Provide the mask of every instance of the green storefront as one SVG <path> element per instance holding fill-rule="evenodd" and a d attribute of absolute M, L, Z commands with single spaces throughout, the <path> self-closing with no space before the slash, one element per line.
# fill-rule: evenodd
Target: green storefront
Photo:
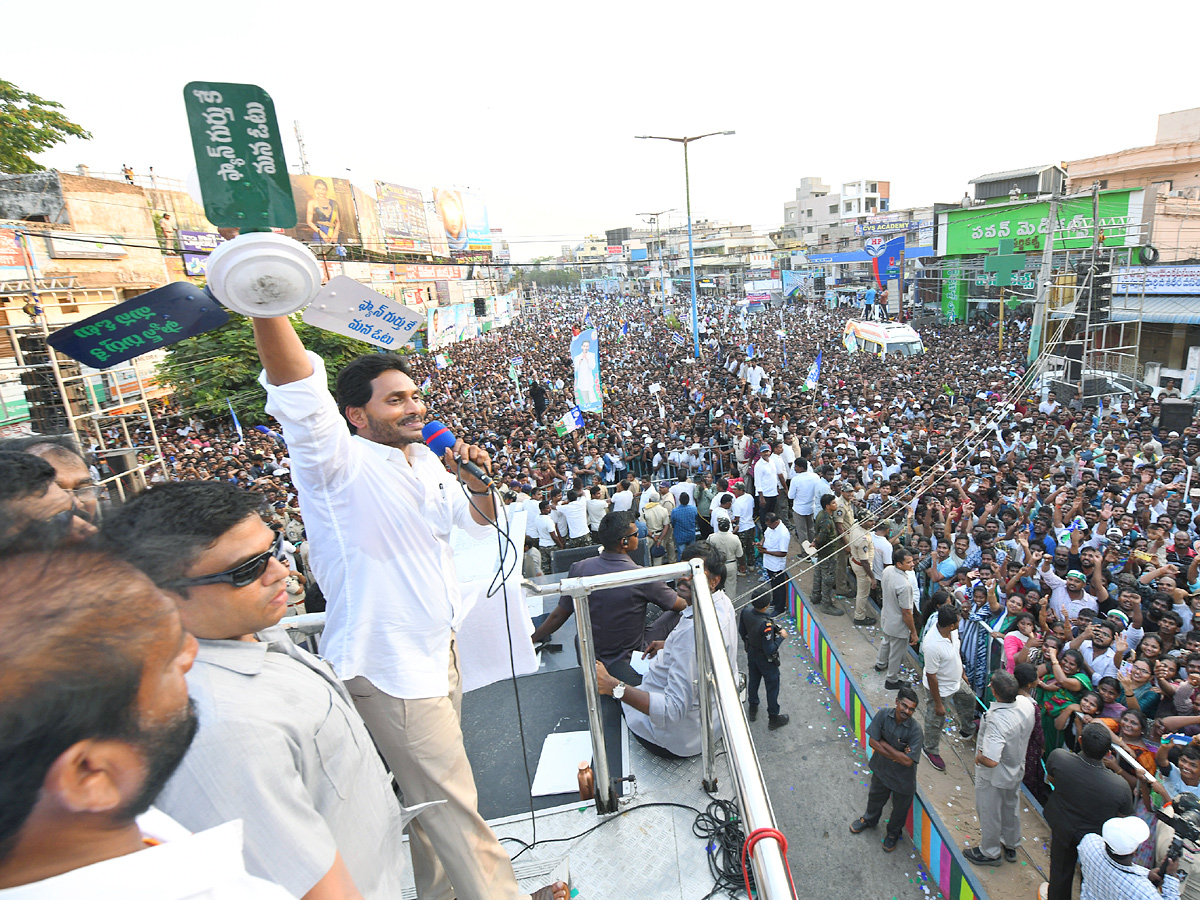
<path fill-rule="evenodd" d="M 1000 203 L 941 211 L 938 215 L 937 257 L 942 260 L 942 313 L 961 321 L 966 318 L 969 300 L 985 297 L 986 289 L 996 281 L 994 274 L 977 272 L 977 266 L 955 268 L 952 262 L 973 260 L 996 253 L 999 241 L 1009 239 L 1013 241 L 1013 253 L 1026 255 L 1025 267 L 1013 272 L 1013 285 L 1023 293 L 1036 293 L 1036 275 L 1050 230 L 1048 201 Z M 1113 248 L 1137 246 L 1140 242 L 1144 192 L 1140 189 L 1101 191 L 1099 195 L 1099 222 L 1103 246 Z M 1090 249 L 1093 239 L 1093 201 L 1090 195 L 1058 201 L 1053 249 L 1057 251 Z"/>

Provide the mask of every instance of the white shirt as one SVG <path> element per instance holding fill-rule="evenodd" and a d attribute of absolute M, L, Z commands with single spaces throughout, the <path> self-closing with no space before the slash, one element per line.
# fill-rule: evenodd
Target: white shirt
<path fill-rule="evenodd" d="M 632 491 L 627 489 L 623 491 L 618 491 L 613 494 L 612 501 L 612 512 L 631 510 L 633 502 L 633 495 Z"/>
<path fill-rule="evenodd" d="M 818 499 L 816 495 L 822 478 L 810 469 L 804 472 L 796 474 L 791 480 L 788 497 L 793 500 L 793 511 L 799 515 L 816 515 Z"/>
<path fill-rule="evenodd" d="M 731 509 L 732 517 L 738 520 L 736 528 L 739 533 L 754 529 L 755 525 L 753 518 L 754 512 L 754 498 L 745 492 L 740 495 L 735 494 Z"/>
<path fill-rule="evenodd" d="M 763 549 L 766 550 L 787 552 L 790 544 L 790 533 L 781 520 L 774 528 L 765 529 L 763 539 Z M 764 552 L 763 557 L 763 566 L 766 571 L 777 572 L 784 570 L 786 566 L 786 556 L 782 557 L 770 555 Z"/>
<path fill-rule="evenodd" d="M 537 537 L 537 519 L 540 514 L 540 499 L 531 499 L 522 502 L 521 507 L 526 511 L 526 535 L 529 537 Z"/>
<path fill-rule="evenodd" d="M 588 498 L 579 496 L 575 501 L 560 504 L 559 508 L 567 525 L 567 534 L 562 536 L 569 538 L 587 537 L 589 533 L 588 520 Z"/>
<path fill-rule="evenodd" d="M 245 870 L 242 852 L 242 822 L 235 820 L 195 834 L 189 832 L 165 814 L 153 808 L 137 819 L 143 835 L 163 842 L 135 852 L 105 860 L 30 884 L 0 890 L 2 900 L 63 900 L 67 898 L 87 898 L 91 900 L 292 900 L 292 896 L 280 886 L 248 874 Z"/>
<path fill-rule="evenodd" d="M 767 497 L 776 497 L 779 491 L 778 470 L 774 462 L 774 457 L 765 460 L 761 458 L 754 464 L 754 477 L 755 493 Z"/>
<path fill-rule="evenodd" d="M 475 523 L 465 493 L 431 450 L 421 444 L 411 445 L 412 462 L 403 451 L 351 435 L 329 392 L 323 359 L 311 352 L 306 353 L 315 371 L 308 377 L 279 387 L 268 383 L 265 371 L 259 377 L 268 394 L 266 411 L 281 422 L 292 462 L 291 470 L 311 544 L 310 563 L 328 601 L 321 652 L 344 681 L 362 675 L 383 692 L 402 700 L 447 696 L 451 631 L 459 629 L 469 610 L 462 601 L 449 538 L 452 525 L 481 540 L 491 531 Z"/>
<path fill-rule="evenodd" d="M 609 501 L 591 498 L 587 500 L 587 506 L 588 528 L 592 531 L 598 530 L 601 521 L 608 511 L 609 505 Z"/>
<path fill-rule="evenodd" d="M 875 550 L 872 567 L 873 577 L 877 580 L 881 580 L 884 569 L 892 564 L 893 554 L 893 547 L 891 542 L 872 532 L 871 540 Z M 920 596 L 918 592 L 913 596 Z"/>
<path fill-rule="evenodd" d="M 548 548 L 552 548 L 558 546 L 554 540 L 553 535 L 556 529 L 554 521 L 549 514 L 539 514 L 536 521 L 537 534 L 539 547 Z"/>
<path fill-rule="evenodd" d="M 923 638 L 921 648 L 924 659 L 924 669 L 922 680 L 926 688 L 929 689 L 928 674 L 932 674 L 937 678 L 939 697 L 946 697 L 955 693 L 961 687 L 963 667 L 960 655 L 960 638 L 957 628 L 951 631 L 949 638 L 943 637 L 935 625 Z"/>

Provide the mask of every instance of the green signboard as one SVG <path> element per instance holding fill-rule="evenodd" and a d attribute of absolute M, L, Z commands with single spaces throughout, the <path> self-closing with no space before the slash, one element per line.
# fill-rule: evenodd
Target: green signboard
<path fill-rule="evenodd" d="M 206 218 L 216 226 L 246 229 L 291 228 L 296 225 L 296 211 L 272 98 L 257 85 L 192 81 L 183 89 Z"/>
<path fill-rule="evenodd" d="M 1041 252 L 1050 230 L 1048 202 L 998 204 L 994 207 L 973 207 L 943 212 L 942 235 L 939 240 L 939 256 L 995 253 L 1001 240 L 1012 240 L 1011 253 Z M 1143 190 L 1101 191 L 1099 198 L 1099 226 L 1105 247 L 1137 246 L 1141 241 L 1139 228 L 1142 218 Z M 1093 244 L 1093 200 L 1089 197 L 1059 201 L 1053 249 L 1086 249 Z"/>

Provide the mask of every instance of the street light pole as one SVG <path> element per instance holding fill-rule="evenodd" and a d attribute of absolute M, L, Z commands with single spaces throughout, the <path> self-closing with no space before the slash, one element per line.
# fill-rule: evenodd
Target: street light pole
<path fill-rule="evenodd" d="M 684 152 L 685 190 L 687 214 L 689 266 L 691 289 L 691 312 L 694 355 L 699 360 L 700 350 L 698 331 L 697 288 L 695 273 L 695 262 L 693 244 L 690 202 L 690 180 L 688 164 L 688 144 L 710 136 L 736 134 L 732 129 L 695 136 L 673 137 L 645 135 L 634 136 L 638 139 L 648 139 L 665 140 L 682 144 Z"/>
<path fill-rule="evenodd" d="M 650 223 L 655 227 L 656 237 L 658 245 L 659 287 L 662 297 L 664 319 L 667 314 L 667 306 L 662 251 L 661 226 L 660 217 L 664 214 L 676 211 L 675 208 L 654 212 L 638 213 L 642 218 L 648 218 Z"/>

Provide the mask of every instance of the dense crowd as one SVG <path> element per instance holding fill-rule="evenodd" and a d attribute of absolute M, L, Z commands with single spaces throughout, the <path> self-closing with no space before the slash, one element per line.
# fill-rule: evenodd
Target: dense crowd
<path fill-rule="evenodd" d="M 927 689 L 923 754 L 939 770 L 938 746 L 950 704 L 963 737 L 975 734 L 984 711 L 1013 703 L 1018 690 L 1038 712 L 1021 749 L 1024 785 L 1045 803 L 1047 762 L 1056 748 L 1082 749 L 1086 726 L 1099 721 L 1148 774 L 1146 779 L 1109 756 L 1105 764 L 1125 780 L 1134 815 L 1151 825 L 1164 798 L 1200 790 L 1200 646 L 1200 605 L 1200 485 L 1190 487 L 1200 443 L 1194 423 L 1177 432 L 1160 428 L 1161 407 L 1149 393 L 1105 399 L 1102 412 L 1040 392 L 1041 365 L 1026 366 L 1028 318 L 1009 318 L 1004 347 L 994 322 L 922 327 L 925 355 L 900 357 L 847 351 L 841 339 L 847 312 L 816 302 L 753 313 L 721 297 L 699 303 L 699 358 L 687 326 L 641 299 L 586 293 L 544 294 L 508 326 L 443 349 L 444 361 L 414 356 L 412 375 L 432 416 L 489 453 L 504 504 L 526 512 L 526 576 L 550 574 L 556 551 L 605 542 L 605 516 L 626 510 L 653 563 L 685 558 L 692 543 L 705 538 L 725 565 L 725 592 L 738 608 L 767 592 L 778 614 L 787 579 L 812 570 L 811 600 L 827 615 L 843 615 L 838 599 L 851 600 L 854 625 L 882 629 L 880 670 L 909 718 L 917 699 L 899 673 L 906 644 L 921 652 Z M 150 482 L 224 482 L 262 495 L 293 574 L 287 591 L 292 612 L 323 609 L 320 586 L 307 565 L 307 537 L 287 445 L 279 432 L 265 427 L 235 434 L 232 421 L 199 418 L 166 406 L 155 417 L 164 466 L 149 469 Z M 96 521 L 106 503 L 90 485 L 106 476 L 95 453 L 103 435 L 89 434 L 81 458 L 65 443 L 26 438 L 3 449 L 36 453 L 55 465 L 78 520 Z M 563 423 L 576 401 L 569 341 L 588 327 L 597 331 L 603 408 L 577 428 Z M 1162 843 L 1153 833 L 1136 848 L 1136 862 L 1163 865 Z M 767 678 L 771 725 L 787 724 L 780 711 Z M 819 355 L 822 362 L 815 387 L 805 379 Z M 938 636 L 956 651 L 944 659 Z M 975 862 L 995 863 L 985 850 Z"/>

